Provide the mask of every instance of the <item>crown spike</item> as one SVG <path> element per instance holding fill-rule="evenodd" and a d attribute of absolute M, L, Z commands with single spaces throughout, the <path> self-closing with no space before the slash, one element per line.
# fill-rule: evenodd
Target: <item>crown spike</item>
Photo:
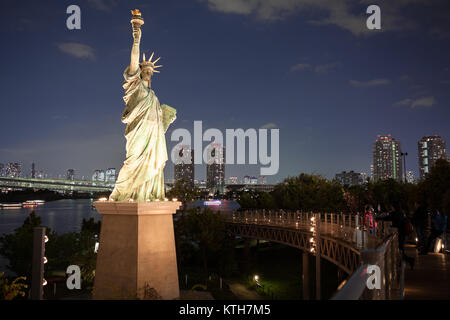
<path fill-rule="evenodd" d="M 164 65 L 157 65 L 159 66 L 154 66 L 154 68 L 159 68 L 163 66 Z"/>
<path fill-rule="evenodd" d="M 157 70 L 153 70 L 153 72 L 157 73 L 161 73 Z"/>
<path fill-rule="evenodd" d="M 153 62 L 154 65 L 157 61 L 159 61 L 161 57 L 160 57 L 154 61 Z"/>
<path fill-rule="evenodd" d="M 148 61 L 148 62 L 152 62 L 151 61 L 154 55 L 154 52 L 152 52 L 152 54 Z"/>
<path fill-rule="evenodd" d="M 143 54 L 143 62 L 145 62 L 146 61 L 145 54 L 144 52 Z"/>

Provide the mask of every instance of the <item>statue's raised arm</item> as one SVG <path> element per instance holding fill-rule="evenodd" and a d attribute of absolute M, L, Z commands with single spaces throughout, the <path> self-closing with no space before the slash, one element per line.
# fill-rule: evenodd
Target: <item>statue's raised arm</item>
<path fill-rule="evenodd" d="M 133 18 L 131 21 L 132 27 L 133 40 L 133 44 L 131 52 L 131 58 L 130 63 L 129 74 L 134 74 L 138 71 L 139 67 L 140 47 L 141 35 L 142 37 L 141 25 L 143 24 L 143 20 L 138 18 L 142 17 L 138 9 L 133 11 L 132 10 Z"/>

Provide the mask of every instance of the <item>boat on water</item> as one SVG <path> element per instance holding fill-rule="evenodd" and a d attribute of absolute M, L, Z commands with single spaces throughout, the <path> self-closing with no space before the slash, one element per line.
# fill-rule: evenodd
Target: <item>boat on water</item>
<path fill-rule="evenodd" d="M 30 200 L 23 202 L 24 207 L 25 205 L 36 206 L 44 204 L 46 202 L 43 200 Z"/>
<path fill-rule="evenodd" d="M 23 204 L 21 203 L 0 203 L 0 208 L 5 209 L 15 209 L 22 208 Z"/>

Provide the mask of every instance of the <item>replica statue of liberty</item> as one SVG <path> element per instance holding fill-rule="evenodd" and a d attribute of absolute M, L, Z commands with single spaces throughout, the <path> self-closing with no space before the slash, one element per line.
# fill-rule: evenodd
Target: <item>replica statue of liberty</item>
<path fill-rule="evenodd" d="M 160 105 L 159 101 L 151 87 L 151 78 L 154 73 L 159 73 L 155 64 L 160 58 L 152 61 L 153 55 L 146 61 L 144 53 L 143 61 L 139 64 L 140 50 L 140 42 L 142 33 L 140 27 L 144 23 L 139 10 L 132 10 L 133 17 L 131 21 L 133 28 L 133 42 L 130 65 L 124 71 L 125 80 L 123 86 L 125 92 L 123 97 L 126 106 L 121 119 L 127 126 L 125 131 L 126 143 L 126 159 L 119 173 L 114 190 L 110 196 L 110 200 L 117 201 L 152 201 L 164 199 L 165 193 L 163 169 L 168 158 L 165 137 L 168 126 L 176 119 L 176 110 L 166 105 Z"/>

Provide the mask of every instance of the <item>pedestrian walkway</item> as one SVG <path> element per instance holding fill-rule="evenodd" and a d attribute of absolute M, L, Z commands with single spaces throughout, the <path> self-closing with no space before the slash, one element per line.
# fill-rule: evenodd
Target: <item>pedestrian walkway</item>
<path fill-rule="evenodd" d="M 240 300 L 260 300 L 265 299 L 261 296 L 256 292 L 247 288 L 243 285 L 239 283 L 231 281 L 230 281 L 226 283 L 228 284 L 231 292 Z"/>
<path fill-rule="evenodd" d="M 416 249 L 412 246 L 407 246 L 406 250 L 407 256 L 414 256 L 416 259 L 414 270 L 410 270 L 409 265 L 406 266 L 405 281 L 405 300 L 450 300 L 450 254 L 434 253 L 430 253 L 427 255 L 418 255 Z"/>

